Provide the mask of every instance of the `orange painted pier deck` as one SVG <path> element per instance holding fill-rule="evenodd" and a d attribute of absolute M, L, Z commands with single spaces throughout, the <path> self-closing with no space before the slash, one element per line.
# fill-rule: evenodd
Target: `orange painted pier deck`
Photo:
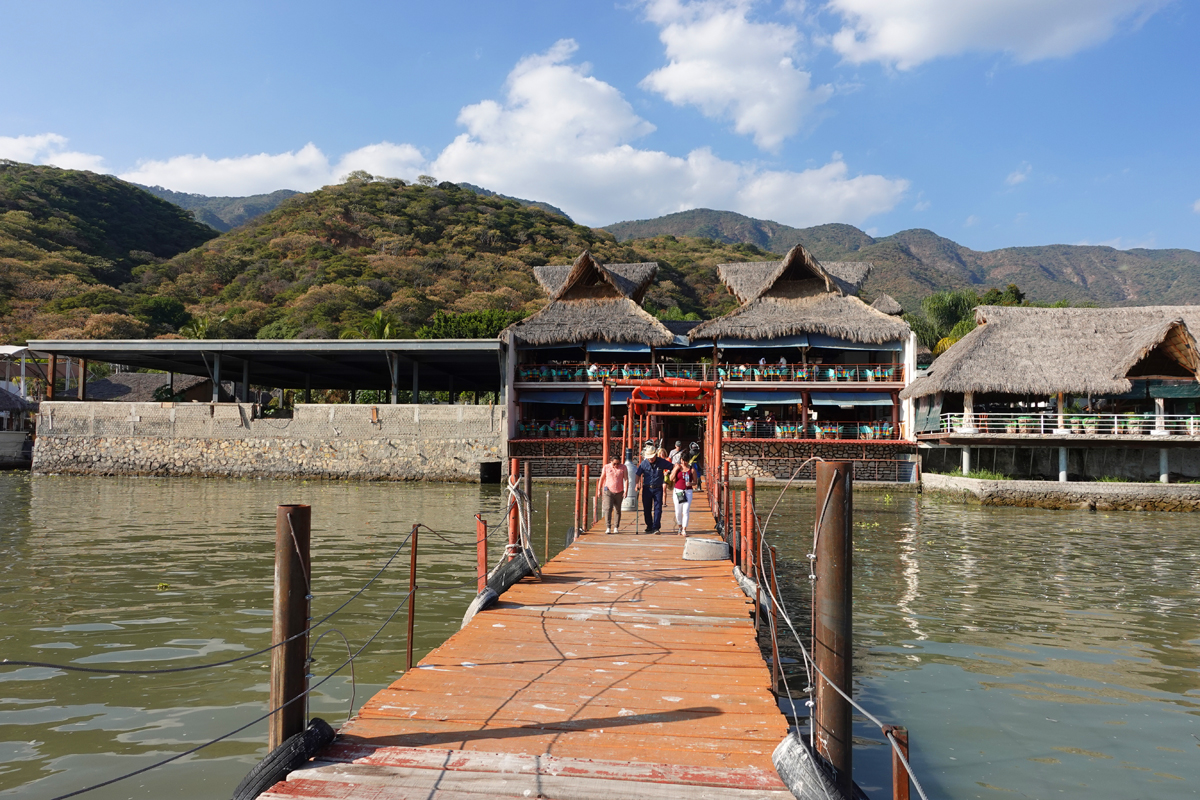
<path fill-rule="evenodd" d="M 770 673 L 758 649 L 749 602 L 735 583 L 729 562 L 683 561 L 683 537 L 667 534 L 635 536 L 629 512 L 619 533 L 606 535 L 600 523 L 543 567 L 543 579 L 526 578 L 362 708 L 328 749 L 261 797 L 477 800 L 482 797 L 583 799 L 702 798 L 792 798 L 773 767 L 770 754 L 788 731 L 770 688 Z M 689 535 L 715 536 L 706 497 L 696 493 Z M 664 510 L 664 528 L 672 517 L 669 499 Z"/>

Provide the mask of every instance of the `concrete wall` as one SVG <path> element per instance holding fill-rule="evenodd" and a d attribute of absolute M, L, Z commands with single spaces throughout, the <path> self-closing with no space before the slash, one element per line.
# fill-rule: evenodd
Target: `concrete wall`
<path fill-rule="evenodd" d="M 1068 448 L 1068 477 L 1072 482 L 1107 477 L 1119 477 L 1134 481 L 1155 481 L 1159 478 L 1160 448 L 1134 448 L 1115 445 L 1102 448 Z M 1006 447 L 971 447 L 971 470 L 987 469 L 1017 478 L 1037 480 L 1058 480 L 1058 447 Z M 1200 448 L 1168 447 L 1168 467 L 1172 481 L 1200 479 Z M 962 448 L 954 446 L 922 448 L 920 453 L 923 472 L 952 472 L 961 469 Z"/>
<path fill-rule="evenodd" d="M 986 505 L 1064 509 L 1158 511 L 1200 511 L 1200 486 L 1193 484 L 1180 485 L 1082 482 L 1073 483 L 1009 480 L 989 481 L 926 473 L 921 476 L 922 492 L 938 495 L 949 499 Z"/>
<path fill-rule="evenodd" d="M 347 478 L 370 480 L 440 480 L 479 481 L 480 462 L 503 460 L 506 424 L 503 409 L 490 406 L 450 405 L 300 405 L 291 419 L 252 419 L 253 406 L 234 403 L 154 403 L 42 402 L 40 409 L 32 466 L 34 473 Z"/>

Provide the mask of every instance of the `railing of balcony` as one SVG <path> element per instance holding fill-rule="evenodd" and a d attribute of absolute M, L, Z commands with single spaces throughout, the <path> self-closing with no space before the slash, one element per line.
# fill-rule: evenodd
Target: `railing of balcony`
<path fill-rule="evenodd" d="M 535 365 L 519 365 L 516 380 L 523 382 L 597 382 L 607 378 L 628 379 L 678 378 L 706 381 L 717 379 L 733 382 L 794 382 L 805 383 L 888 382 L 903 383 L 905 370 L 901 364 L 862 364 L 848 365 L 826 364 L 719 364 L 714 372 L 712 363 L 668 363 L 652 364 L 613 365 L 570 363 Z"/>
<path fill-rule="evenodd" d="M 1018 435 L 1061 435 L 1064 430 L 1073 435 L 1115 435 L 1130 436 L 1175 435 L 1200 436 L 1200 415 L 1164 415 L 1160 417 L 1151 413 L 1096 414 L 1065 414 L 1060 429 L 1058 413 L 994 413 L 976 412 L 969 427 L 964 414 L 942 414 L 940 420 L 940 433 L 968 433 Z"/>
<path fill-rule="evenodd" d="M 806 427 L 796 422 L 781 422 L 769 423 L 761 421 L 724 420 L 722 424 L 723 436 L 727 439 L 776 439 L 799 440 L 827 439 L 850 440 L 894 440 L 899 438 L 899 428 L 886 421 L 852 422 L 813 422 Z"/>

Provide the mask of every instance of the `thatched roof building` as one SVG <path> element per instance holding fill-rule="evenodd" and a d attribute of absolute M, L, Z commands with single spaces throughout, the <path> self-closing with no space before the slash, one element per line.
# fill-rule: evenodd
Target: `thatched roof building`
<path fill-rule="evenodd" d="M 657 271 L 657 263 L 615 265 L 611 267 L 599 263 L 585 250 L 571 266 L 535 267 L 535 275 L 551 297 L 547 306 L 531 316 L 506 328 L 499 336 L 506 342 L 513 336 L 518 344 L 533 345 L 596 342 L 637 343 L 654 346 L 665 346 L 674 342 L 674 335 L 664 324 L 641 307 L 641 300 Z"/>
<path fill-rule="evenodd" d="M 961 393 L 994 393 L 1048 396 L 1061 392 L 1072 394 L 1122 394 L 1132 389 L 1131 378 L 1193 379 L 1200 364 L 1200 354 L 1192 331 L 1200 331 L 1200 306 L 1164 306 L 1094 309 L 978 306 L 975 313 L 979 326 L 934 361 L 926 376 L 919 378 L 902 392 L 901 398 L 916 398 L 940 392 Z"/>
<path fill-rule="evenodd" d="M 718 266 L 718 275 L 741 304 L 739 308 L 719 318 L 702 323 L 689 333 L 691 341 L 721 338 L 752 339 L 764 340 L 810 333 L 821 334 L 859 343 L 883 343 L 905 339 L 910 334 L 907 324 L 866 304 L 855 295 L 869 273 L 870 265 L 863 262 L 820 263 L 798 244 L 781 261 L 726 264 Z"/>
<path fill-rule="evenodd" d="M 37 409 L 37 404 L 26 401 L 16 394 L 8 391 L 4 389 L 0 389 L 0 412 L 4 412 L 17 413 L 25 411 L 33 411 Z"/>
<path fill-rule="evenodd" d="M 890 316 L 900 316 L 903 312 L 903 308 L 894 298 L 884 292 L 871 303 L 871 307 L 881 312 Z"/>

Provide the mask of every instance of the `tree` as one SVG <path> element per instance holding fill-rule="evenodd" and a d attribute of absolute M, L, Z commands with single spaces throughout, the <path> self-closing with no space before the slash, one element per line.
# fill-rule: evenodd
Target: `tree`
<path fill-rule="evenodd" d="M 388 339 L 401 338 L 397 335 L 399 326 L 395 318 L 378 309 L 360 328 L 357 335 L 352 331 L 348 330 L 342 333 L 341 338 Z"/>
<path fill-rule="evenodd" d="M 199 317 L 193 317 L 179 332 L 190 339 L 210 339 L 217 338 L 221 326 L 229 320 L 226 316 L 215 320 L 209 313 Z"/>
<path fill-rule="evenodd" d="M 172 297 L 149 295 L 139 297 L 132 305 L 131 310 L 134 316 L 156 329 L 165 329 L 176 330 L 184 326 L 191 320 L 191 316 L 186 310 L 182 302 Z"/>
<path fill-rule="evenodd" d="M 527 312 L 490 309 L 456 314 L 438 310 L 433 316 L 429 323 L 416 330 L 416 337 L 423 339 L 477 339 L 496 338 L 503 329 L 527 316 Z"/>

